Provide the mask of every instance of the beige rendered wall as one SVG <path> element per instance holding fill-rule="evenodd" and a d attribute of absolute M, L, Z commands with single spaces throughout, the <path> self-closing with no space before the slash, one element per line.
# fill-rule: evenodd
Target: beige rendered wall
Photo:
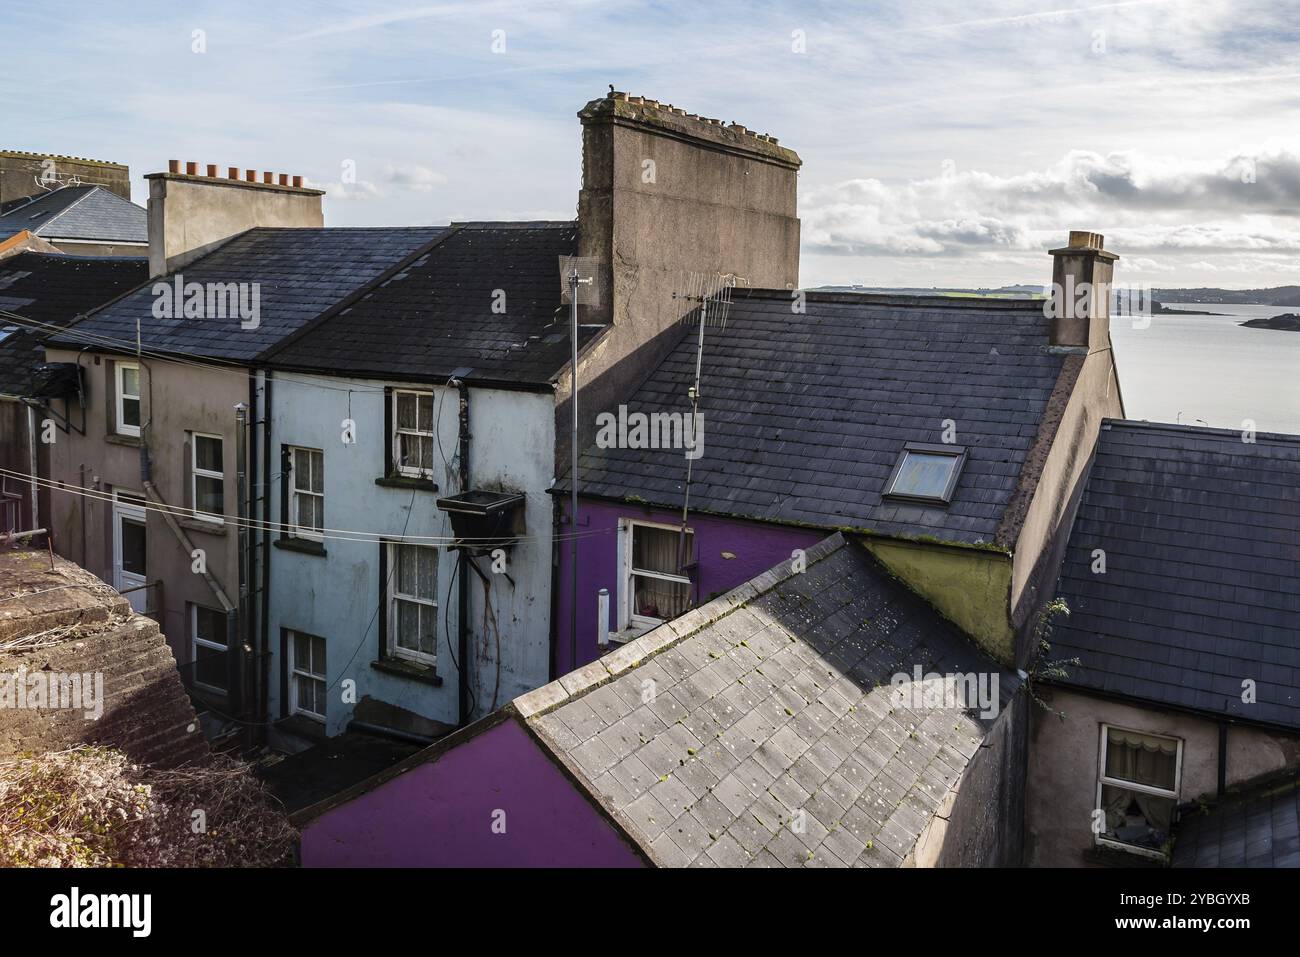
<path fill-rule="evenodd" d="M 661 358 L 673 341 L 663 337 L 694 305 L 673 295 L 683 290 L 689 272 L 736 273 L 754 287 L 794 288 L 798 281 L 797 154 L 749 131 L 686 115 L 663 105 L 614 95 L 588 104 L 579 114 L 583 123 L 583 182 L 579 197 L 580 255 L 598 258 L 605 267 L 606 304 L 590 316 L 591 321 L 612 321 L 612 327 L 581 356 L 580 444 L 585 448 L 594 438 L 591 424 L 597 411 L 612 408 Z M 566 462 L 570 421 L 568 410 L 571 382 L 566 373 L 557 387 L 559 462 Z"/>
<path fill-rule="evenodd" d="M 201 366 L 146 359 L 141 365 L 142 423 L 146 423 L 154 484 L 170 507 L 191 509 L 188 478 L 191 449 L 190 431 L 223 436 L 225 526 L 182 516 L 179 521 L 195 548 L 204 550 L 207 568 L 233 602 L 238 596 L 237 536 L 234 525 L 237 509 L 235 404 L 248 401 L 247 371 L 236 367 Z M 86 436 L 59 431 L 51 452 L 51 477 L 57 486 L 48 492 L 56 552 L 113 583 L 112 495 L 115 488 L 143 495 L 139 442 L 113 433 L 111 403 L 114 356 L 49 349 L 48 362 L 79 362 L 83 368 L 88 400 Z M 187 602 L 221 611 L 221 605 L 201 575 L 192 572 L 192 560 L 158 511 L 147 512 L 147 580 L 162 580 L 165 606 L 161 624 L 179 664 L 191 662 Z M 84 468 L 86 496 L 78 494 Z M 81 419 L 74 409 L 74 423 Z"/>
<path fill-rule="evenodd" d="M 252 227 L 320 227 L 324 225 L 320 190 L 203 176 L 167 173 L 156 173 L 145 176 L 151 186 L 148 207 L 150 275 L 156 277 L 180 268 L 215 248 L 231 237 Z"/>
<path fill-rule="evenodd" d="M 1086 854 L 1093 848 L 1092 813 L 1095 806 L 1100 754 L 1100 730 L 1103 723 L 1144 733 L 1174 737 L 1183 740 L 1180 803 L 1215 794 L 1217 787 L 1219 734 L 1217 722 L 1182 713 L 1147 708 L 1053 687 L 1046 696 L 1053 710 L 1065 712 L 1064 720 L 1035 706 L 1031 718 L 1026 820 L 1026 864 L 1033 866 L 1087 866 Z M 1227 777 L 1228 786 L 1300 763 L 1300 738 L 1235 724 L 1228 732 Z"/>

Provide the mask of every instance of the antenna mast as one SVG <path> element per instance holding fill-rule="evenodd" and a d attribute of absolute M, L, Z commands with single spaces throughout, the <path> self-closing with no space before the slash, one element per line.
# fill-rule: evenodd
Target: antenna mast
<path fill-rule="evenodd" d="M 570 645 L 570 671 L 578 668 L 577 623 L 578 593 L 578 539 L 577 535 L 579 482 L 578 353 L 579 323 L 578 318 L 578 304 L 598 307 L 602 301 L 599 279 L 599 261 L 594 257 L 561 256 L 559 260 L 562 290 L 562 301 L 570 305 L 571 371 L 571 478 L 570 535 L 571 570 Z"/>
<path fill-rule="evenodd" d="M 740 279 L 733 274 L 711 273 L 689 273 L 684 280 L 682 292 L 674 293 L 674 298 L 698 304 L 698 308 L 693 309 L 683 316 L 682 322 L 688 324 L 693 321 L 698 324 L 697 351 L 694 382 L 688 389 L 688 397 L 691 403 L 690 427 L 694 443 L 699 441 L 698 420 L 705 335 L 705 327 L 710 323 L 724 329 L 732 301 L 732 290 Z M 688 454 L 679 542 L 678 573 L 684 572 L 688 557 L 686 541 L 690 493 L 694 459 Z"/>

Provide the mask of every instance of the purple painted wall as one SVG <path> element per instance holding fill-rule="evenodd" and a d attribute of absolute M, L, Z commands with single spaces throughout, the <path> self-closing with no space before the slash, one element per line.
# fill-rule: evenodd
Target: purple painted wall
<path fill-rule="evenodd" d="M 451 749 L 435 760 L 418 766 L 304 825 L 301 836 L 302 864 L 306 867 L 645 867 L 643 859 L 556 766 L 518 721 L 509 719 Z M 504 810 L 505 833 L 493 833 L 494 811 Z"/>
<path fill-rule="evenodd" d="M 570 662 L 571 538 L 561 534 L 556 623 L 557 674 L 562 675 L 596 658 L 597 593 L 602 586 L 610 591 L 610 630 L 617 628 L 618 574 L 618 524 L 620 517 L 672 525 L 680 524 L 680 513 L 631 504 L 582 499 L 579 504 L 578 629 L 578 664 Z M 828 536 L 829 532 L 696 514 L 688 522 L 693 530 L 697 562 L 695 602 L 701 603 L 738 586 L 790 558 L 794 548 L 807 548 Z M 567 531 L 568 498 L 563 503 Z M 733 554 L 735 558 L 724 558 L 722 552 Z"/>

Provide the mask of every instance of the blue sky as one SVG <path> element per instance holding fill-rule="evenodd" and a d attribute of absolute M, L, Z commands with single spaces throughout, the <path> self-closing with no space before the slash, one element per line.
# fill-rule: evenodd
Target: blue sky
<path fill-rule="evenodd" d="M 340 3 L 61 3 L 6 4 L 0 41 L 0 147 L 111 159 L 131 164 L 137 202 L 146 198 L 142 174 L 164 168 L 169 158 L 302 174 L 326 190 L 329 225 L 421 225 L 459 218 L 573 218 L 580 173 L 578 109 L 610 85 L 775 135 L 801 154 L 802 284 L 961 286 L 1047 281 L 1050 264 L 1043 251 L 1075 227 L 1101 231 L 1121 257 L 1121 279 L 1159 285 L 1261 286 L 1300 282 L 1300 0 L 1137 0 L 1098 4 L 999 0 L 845 3 L 554 2 Z M 203 30 L 206 52 L 195 52 L 195 30 Z M 342 183 L 349 160 L 358 181 Z"/>

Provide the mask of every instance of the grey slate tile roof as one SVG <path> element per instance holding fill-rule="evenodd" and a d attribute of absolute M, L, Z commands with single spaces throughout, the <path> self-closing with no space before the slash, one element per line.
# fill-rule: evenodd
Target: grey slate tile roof
<path fill-rule="evenodd" d="M 920 665 L 925 672 L 998 674 L 1000 707 L 1008 702 L 1020 682 L 983 655 L 953 626 L 880 568 L 864 550 L 836 534 L 807 551 L 807 571 L 796 574 L 785 564 L 513 703 L 548 746 L 656 862 L 665 866 L 896 866 L 902 864 L 994 722 L 965 707 L 914 709 L 891 688 L 891 676 Z"/>
<path fill-rule="evenodd" d="M 0 240 L 25 229 L 47 240 L 77 240 L 110 243 L 132 242 L 147 243 L 147 211 L 101 186 L 67 186 L 44 195 L 30 203 L 16 207 L 0 217 Z"/>
<path fill-rule="evenodd" d="M 1300 868 L 1300 782 L 1292 780 L 1284 783 L 1273 782 L 1226 801 L 1204 813 L 1184 813 L 1177 826 L 1172 859 L 1172 867 L 1243 867 Z"/>
<path fill-rule="evenodd" d="M 807 293 L 805 314 L 794 314 L 789 291 L 738 291 L 724 328 L 706 327 L 702 376 L 703 454 L 694 464 L 690 504 L 701 511 L 769 521 L 937 538 L 963 543 L 990 542 L 1011 498 L 1064 359 L 1048 351 L 1048 329 L 1040 301 Z M 619 499 L 634 495 L 650 504 L 681 507 L 686 464 L 681 451 L 591 448 L 581 460 L 581 488 L 591 496 Z M 970 455 L 950 506 L 941 508 L 881 500 L 886 482 L 906 442 L 940 443 L 947 419 L 955 421 L 956 443 L 967 447 Z M 694 379 L 696 340 L 693 329 L 626 402 L 629 412 L 688 412 L 687 388 Z"/>
<path fill-rule="evenodd" d="M 1300 436 L 1257 434 L 1253 443 L 1243 442 L 1239 431 L 1110 420 L 1105 421 L 1069 542 L 1057 590 L 1072 612 L 1056 629 L 1052 658 L 1081 658 L 1081 666 L 1069 666 L 1065 684 L 1251 721 L 1300 729 Z M 1243 680 L 1256 681 L 1257 703 L 1243 703 Z M 1105 550 L 1105 574 L 1092 573 L 1094 549 Z"/>
<path fill-rule="evenodd" d="M 388 378 L 445 380 L 460 367 L 474 370 L 466 378 L 525 383 L 547 383 L 570 359 L 567 310 L 556 316 L 561 307 L 558 257 L 577 252 L 576 222 L 454 223 L 452 229 L 426 254 L 375 289 L 274 349 L 265 359 L 273 366 Z M 505 311 L 493 311 L 498 301 Z M 586 339 L 594 332 L 586 326 Z"/>
<path fill-rule="evenodd" d="M 0 315 L 0 330 L 19 326 L 0 340 L 0 394 L 23 395 L 29 393 L 32 366 L 42 360 L 40 343 L 52 329 L 66 326 L 77 316 L 107 302 L 145 280 L 149 274 L 146 258 L 92 257 L 28 252 L 0 259 L 0 310 L 17 314 L 38 327 L 25 327 L 9 317 Z"/>
<path fill-rule="evenodd" d="M 161 281 L 172 282 L 177 274 L 187 283 L 258 283 L 260 292 L 260 326 L 244 331 L 237 316 L 223 319 L 155 318 L 152 282 L 89 317 L 54 340 L 66 345 L 114 343 L 133 350 L 136 325 L 140 321 L 144 348 L 155 352 L 193 355 L 248 362 L 444 233 L 447 227 L 414 227 L 410 228 L 257 228 L 246 231 Z"/>

